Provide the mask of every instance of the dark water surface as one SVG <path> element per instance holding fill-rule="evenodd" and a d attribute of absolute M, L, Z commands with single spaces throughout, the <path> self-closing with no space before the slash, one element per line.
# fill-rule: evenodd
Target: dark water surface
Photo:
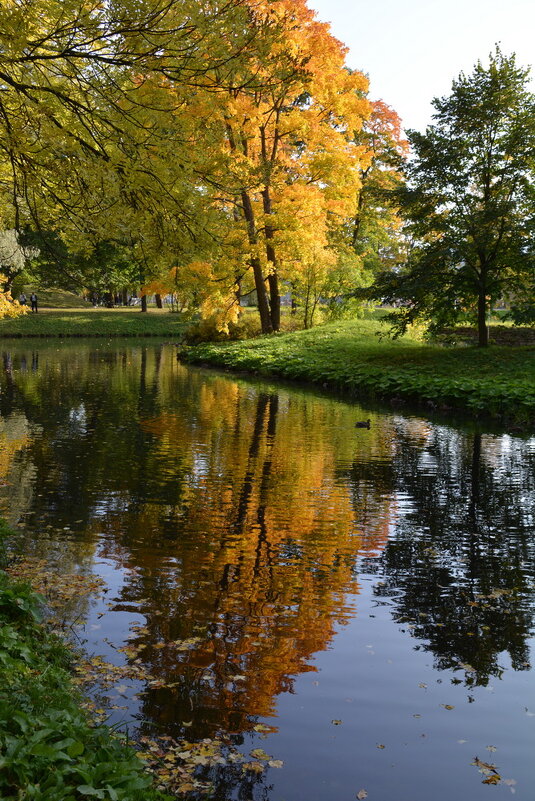
<path fill-rule="evenodd" d="M 216 797 L 279 801 L 349 801 L 365 789 L 370 801 L 430 801 L 535 797 L 535 681 L 532 667 L 535 601 L 535 439 L 457 428 L 409 415 L 383 414 L 313 392 L 241 380 L 179 365 L 172 346 L 98 344 L 53 346 L 4 343 L 0 401 L 0 514 L 26 532 L 27 549 L 61 570 L 89 570 L 105 579 L 109 592 L 90 606 L 83 632 L 89 650 L 119 662 L 117 647 L 144 642 L 140 660 L 163 681 L 140 696 L 135 681 L 109 695 L 127 708 L 114 715 L 145 732 L 202 738 L 229 731 L 245 754 L 257 746 L 285 764 L 247 781 L 223 768 Z M 475 758 L 494 765 L 502 783 L 491 787 L 473 762 Z M 371 430 L 355 429 L 354 421 L 371 417 Z M 260 723 L 270 728 L 267 734 L 254 730 Z"/>

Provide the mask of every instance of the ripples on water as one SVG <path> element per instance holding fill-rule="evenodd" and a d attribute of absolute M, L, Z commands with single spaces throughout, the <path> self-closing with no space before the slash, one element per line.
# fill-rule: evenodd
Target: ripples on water
<path fill-rule="evenodd" d="M 343 801 L 366 789 L 371 799 L 410 801 L 459 798 L 486 799 L 489 794 L 531 799 L 535 774 L 531 752 L 535 743 L 535 695 L 531 662 L 535 576 L 535 441 L 360 408 L 356 404 L 303 391 L 244 381 L 178 365 L 172 346 L 85 345 L 35 348 L 5 344 L 0 404 L 0 511 L 11 523 L 25 529 L 27 550 L 44 556 L 61 571 L 82 566 L 104 577 L 110 589 L 105 600 L 93 603 L 85 629 L 88 649 L 118 660 L 117 646 L 143 643 L 142 661 L 169 686 L 135 697 L 136 684 L 121 693 L 128 709 L 118 713 L 143 731 L 202 738 L 226 730 L 245 751 L 259 745 L 285 765 L 250 784 L 222 771 L 216 797 L 302 801 Z M 506 783 L 490 788 L 473 763 L 475 757 L 494 764 Z M 261 721 L 273 730 L 264 740 L 253 728 Z M 354 429 L 355 420 L 371 417 L 371 430 Z M 186 651 L 161 644 L 187 640 Z M 148 632 L 130 630 L 138 623 Z"/>

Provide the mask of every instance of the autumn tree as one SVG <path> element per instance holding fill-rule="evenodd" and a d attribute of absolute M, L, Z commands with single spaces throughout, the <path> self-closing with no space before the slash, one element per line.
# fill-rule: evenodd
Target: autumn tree
<path fill-rule="evenodd" d="M 243 0 L 178 4 L 169 0 L 121 1 L 103 4 L 53 0 L 28 0 L 25 4 L 9 0 L 0 7 L 0 204 L 5 226 L 19 230 L 28 224 L 38 232 L 50 230 L 58 232 L 71 252 L 79 249 L 89 255 L 100 242 L 114 240 L 120 247 L 131 246 L 142 283 L 150 277 L 142 269 L 159 252 L 168 227 L 192 239 L 197 208 L 190 200 L 199 177 L 192 182 L 188 167 L 189 129 L 180 113 L 184 93 L 195 87 L 214 87 L 213 70 L 219 69 L 218 82 L 224 82 L 229 63 L 245 48 L 251 37 L 246 24 L 249 5 Z M 174 160 L 168 159 L 172 140 Z"/>
<path fill-rule="evenodd" d="M 407 168 L 408 187 L 397 194 L 413 244 L 406 265 L 399 271 L 388 271 L 380 275 L 372 289 L 373 296 L 389 301 L 403 300 L 405 305 L 389 316 L 397 331 L 404 331 L 409 324 L 420 318 L 431 320 L 433 329 L 454 322 L 467 310 L 477 322 L 479 346 L 488 345 L 487 317 L 492 303 L 505 295 L 510 297 L 514 306 L 533 305 L 533 277 L 535 265 L 533 238 L 535 215 L 533 188 L 535 175 L 533 155 L 535 151 L 535 98 L 528 88 L 529 70 L 517 66 L 514 55 L 506 57 L 497 47 L 486 66 L 478 62 L 471 75 L 462 74 L 453 82 L 451 95 L 434 101 L 434 122 L 423 134 L 412 130 L 408 135 L 414 155 Z"/>
<path fill-rule="evenodd" d="M 257 32 L 257 60 L 243 65 L 236 61 L 235 87 L 229 90 L 222 111 L 226 148 L 221 155 L 219 173 L 207 177 L 221 203 L 228 208 L 228 221 L 243 230 L 258 301 L 262 330 L 267 333 L 280 327 L 280 281 L 291 277 L 292 271 L 310 262 L 311 254 L 305 252 L 310 237 L 303 236 L 305 229 L 316 234 L 313 250 L 328 247 L 327 232 L 330 225 L 341 220 L 354 209 L 359 179 L 357 170 L 366 149 L 352 141 L 353 132 L 359 129 L 369 110 L 364 94 L 368 82 L 361 73 L 351 73 L 344 66 L 345 49 L 329 32 L 327 24 L 318 22 L 304 1 L 277 0 L 268 4 L 254 4 L 253 26 Z"/>

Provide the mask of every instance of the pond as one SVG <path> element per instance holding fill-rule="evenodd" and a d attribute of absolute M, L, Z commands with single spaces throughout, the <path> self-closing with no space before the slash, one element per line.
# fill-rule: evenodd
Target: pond
<path fill-rule="evenodd" d="M 0 401 L 0 515 L 24 533 L 25 548 L 61 572 L 79 570 L 99 576 L 106 582 L 106 593 L 79 607 L 85 649 L 117 663 L 136 659 L 156 681 L 130 681 L 106 691 L 113 721 L 143 733 L 202 739 L 226 732 L 245 756 L 258 747 L 272 758 L 272 766 L 257 774 L 222 765 L 216 779 L 216 798 L 250 801 L 348 801 L 366 793 L 370 801 L 442 801 L 447 799 L 532 798 L 535 775 L 535 685 L 532 665 L 535 603 L 535 439 L 375 409 L 313 391 L 243 379 L 180 365 L 172 344 L 60 343 L 4 343 Z M 369 431 L 354 424 L 370 418 Z"/>

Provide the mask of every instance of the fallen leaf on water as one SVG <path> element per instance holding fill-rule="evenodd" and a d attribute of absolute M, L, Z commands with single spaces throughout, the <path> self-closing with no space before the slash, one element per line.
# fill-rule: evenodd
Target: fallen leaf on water
<path fill-rule="evenodd" d="M 427 684 L 423 683 L 419 683 L 418 687 L 419 686 L 421 688 L 427 689 Z"/>
<path fill-rule="evenodd" d="M 366 790 L 365 789 L 361 789 L 356 795 L 356 798 L 360 801 L 363 799 L 367 798 L 368 794 Z"/>
<path fill-rule="evenodd" d="M 497 774 L 493 774 L 484 779 L 482 783 L 491 785 L 495 785 L 500 783 L 501 779 L 501 777 Z"/>
<path fill-rule="evenodd" d="M 342 724 L 342 720 L 338 719 L 334 719 L 330 722 L 334 725 L 340 725 Z"/>
<path fill-rule="evenodd" d="M 462 662 L 458 665 L 462 668 L 467 672 L 476 672 L 475 668 L 471 665 L 467 663 L 462 663 Z"/>
<path fill-rule="evenodd" d="M 495 746 L 491 745 L 487 746 L 486 745 L 486 750 L 488 750 L 490 752 L 494 752 L 498 749 Z"/>
<path fill-rule="evenodd" d="M 242 764 L 242 772 L 251 771 L 257 773 L 264 773 L 264 767 L 261 763 L 257 762 L 248 762 Z"/>
<path fill-rule="evenodd" d="M 282 768 L 284 764 L 282 760 L 270 760 L 268 763 L 269 766 L 275 768 Z"/>
<path fill-rule="evenodd" d="M 251 751 L 250 754 L 253 758 L 263 760 L 268 760 L 272 758 L 261 748 L 256 748 Z"/>
<path fill-rule="evenodd" d="M 381 749 L 385 749 L 385 745 L 383 744 L 377 744 L 376 748 L 383 750 Z"/>
<path fill-rule="evenodd" d="M 451 710 L 455 708 L 453 705 L 447 704 L 441 704 L 441 706 L 447 710 Z"/>

